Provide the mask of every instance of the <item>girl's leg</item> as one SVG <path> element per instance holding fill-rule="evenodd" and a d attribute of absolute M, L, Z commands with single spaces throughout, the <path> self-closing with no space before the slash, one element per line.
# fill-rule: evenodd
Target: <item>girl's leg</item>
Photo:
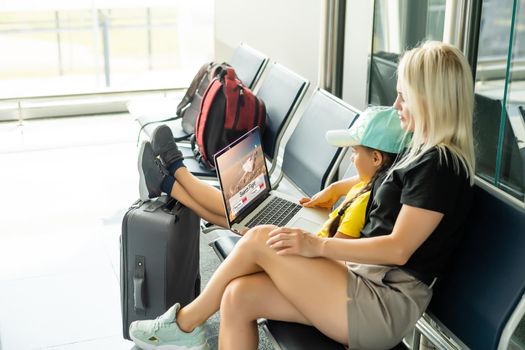
<path fill-rule="evenodd" d="M 154 130 L 151 136 L 151 146 L 153 157 L 159 156 L 165 165 L 166 169 L 172 174 L 185 190 L 200 206 L 217 215 L 224 216 L 225 212 L 221 193 L 215 188 L 194 177 L 184 166 L 183 159 L 183 155 L 174 140 L 172 132 L 169 126 L 165 125 L 161 125 Z"/>
<path fill-rule="evenodd" d="M 224 206 L 224 204 L 221 192 L 216 188 L 195 177 L 193 174 L 184 167 L 180 167 L 175 172 L 176 183 L 179 183 L 190 196 L 200 205 L 213 213 L 224 217 L 226 212 Z"/>
<path fill-rule="evenodd" d="M 220 312 L 219 349 L 257 349 L 258 337 L 257 319 L 263 317 L 275 320 L 283 320 L 305 324 L 310 323 L 289 300 L 284 297 L 266 273 L 258 273 L 238 278 L 228 284 L 221 301 Z"/>
<path fill-rule="evenodd" d="M 187 207 L 191 209 L 201 218 L 216 225 L 227 228 L 228 224 L 225 217 L 224 212 L 220 215 L 210 211 L 205 207 L 201 205 L 201 203 L 197 201 L 191 196 L 188 193 L 178 182 L 175 182 L 170 195 L 179 201 Z"/>
<path fill-rule="evenodd" d="M 332 260 L 321 258 L 307 258 L 296 256 L 280 256 L 272 249 L 266 245 L 268 234 L 273 228 L 272 226 L 261 226 L 247 232 L 228 257 L 217 270 L 200 296 L 179 312 L 177 322 L 182 329 L 188 331 L 201 324 L 214 313 L 218 310 L 221 299 L 228 284 L 236 278 L 264 271 L 274 283 L 278 291 L 313 325 L 328 336 L 342 343 L 348 343 L 346 306 L 347 300 L 347 269 L 344 264 Z M 267 313 L 276 312 L 271 306 Z"/>

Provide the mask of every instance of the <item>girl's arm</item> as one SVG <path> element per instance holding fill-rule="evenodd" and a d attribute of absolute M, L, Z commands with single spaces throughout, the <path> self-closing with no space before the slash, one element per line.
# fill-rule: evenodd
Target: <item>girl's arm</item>
<path fill-rule="evenodd" d="M 355 175 L 355 176 L 335 182 L 328 186 L 334 188 L 334 191 L 338 192 L 341 195 L 346 195 L 350 189 L 360 181 L 358 175 Z"/>
<path fill-rule="evenodd" d="M 299 203 L 306 207 L 315 207 L 332 208 L 335 203 L 341 196 L 346 195 L 349 190 L 356 184 L 359 182 L 358 175 L 350 178 L 341 180 L 334 183 L 330 185 L 323 190 L 317 193 L 311 198 L 300 198 Z"/>
<path fill-rule="evenodd" d="M 333 238 L 350 239 L 356 239 L 360 237 L 356 237 L 350 236 L 348 235 L 338 231 L 333 237 Z"/>
<path fill-rule="evenodd" d="M 356 240 L 332 238 L 319 238 L 297 228 L 279 228 L 271 232 L 267 244 L 276 250 L 279 255 L 301 255 L 307 257 L 324 257 L 336 260 L 343 260 L 367 264 L 404 265 L 415 251 L 430 235 L 435 229 L 443 217 L 442 213 L 414 207 L 403 205 L 395 223 L 392 233 L 388 235 Z"/>

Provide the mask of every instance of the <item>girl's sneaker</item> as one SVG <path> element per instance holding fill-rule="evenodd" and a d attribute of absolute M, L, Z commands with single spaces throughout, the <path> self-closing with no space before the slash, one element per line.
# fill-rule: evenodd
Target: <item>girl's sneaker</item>
<path fill-rule="evenodd" d="M 154 320 L 135 321 L 131 323 L 129 331 L 130 337 L 139 348 L 146 350 L 153 350 L 157 349 L 168 350 L 208 350 L 204 328 L 201 326 L 196 327 L 192 332 L 188 333 L 181 330 L 176 323 L 176 315 L 181 305 L 177 303 L 163 314 Z"/>
<path fill-rule="evenodd" d="M 174 138 L 173 134 L 169 126 L 165 125 L 159 125 L 153 132 L 151 136 L 151 143 L 153 152 L 161 158 L 167 168 L 172 164 L 183 159 L 184 158 L 182 152 L 179 150 Z"/>
<path fill-rule="evenodd" d="M 161 163 L 159 159 L 156 158 L 151 145 L 149 141 L 144 141 L 141 145 L 139 152 L 138 160 L 139 182 L 139 191 L 140 197 L 143 201 L 160 196 L 162 192 L 162 183 L 164 179 L 169 173 Z"/>

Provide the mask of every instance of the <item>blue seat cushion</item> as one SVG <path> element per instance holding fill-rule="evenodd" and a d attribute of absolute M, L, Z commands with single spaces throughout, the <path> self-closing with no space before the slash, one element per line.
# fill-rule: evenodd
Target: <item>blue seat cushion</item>
<path fill-rule="evenodd" d="M 187 169 L 195 176 L 201 178 L 205 177 L 206 178 L 211 178 L 216 179 L 217 177 L 215 170 L 211 170 L 204 166 L 195 159 L 193 155 L 193 151 L 188 147 L 179 147 L 179 148 L 183 154 L 184 158 L 184 163 Z"/>
<path fill-rule="evenodd" d="M 240 239 L 242 237 L 233 233 L 226 233 L 226 231 L 222 231 L 223 235 L 210 243 L 210 247 L 211 245 L 222 260 L 223 260 L 230 254 L 236 244 Z"/>
<path fill-rule="evenodd" d="M 473 349 L 496 349 L 504 327 L 525 292 L 525 280 L 523 270 L 525 263 L 525 255 L 522 250 L 525 245 L 525 209 L 475 185 L 473 205 L 467 221 L 464 238 L 449 267 L 446 275 L 438 281 L 434 289 L 434 294 L 428 311 L 439 320 L 466 345 Z"/>
<path fill-rule="evenodd" d="M 275 341 L 278 343 L 281 350 L 295 350 L 312 349 L 335 350 L 343 350 L 346 348 L 342 344 L 338 343 L 324 335 L 314 327 L 295 323 L 270 320 L 266 320 L 265 322 L 268 329 Z"/>

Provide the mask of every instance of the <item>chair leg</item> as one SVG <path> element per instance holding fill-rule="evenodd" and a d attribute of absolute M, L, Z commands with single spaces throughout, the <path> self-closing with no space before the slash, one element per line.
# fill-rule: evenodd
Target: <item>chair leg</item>
<path fill-rule="evenodd" d="M 412 345 L 411 349 L 414 350 L 419 350 L 420 348 L 421 335 L 420 331 L 416 328 L 414 328 L 413 332 L 412 341 Z"/>

